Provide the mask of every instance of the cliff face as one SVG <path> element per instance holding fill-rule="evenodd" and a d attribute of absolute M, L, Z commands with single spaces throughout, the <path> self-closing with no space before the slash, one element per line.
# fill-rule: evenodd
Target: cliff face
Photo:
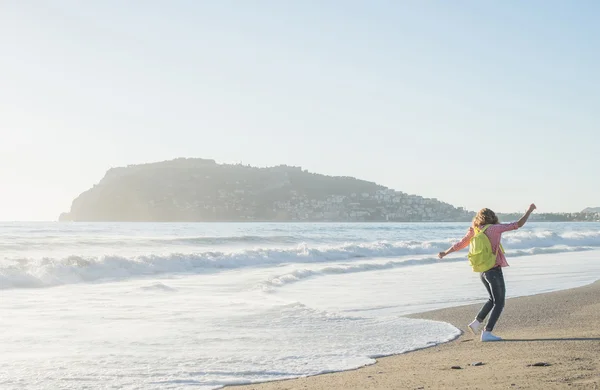
<path fill-rule="evenodd" d="M 99 183 L 73 200 L 70 212 L 61 214 L 60 220 L 67 221 L 276 221 L 414 221 L 441 220 L 467 220 L 470 216 L 464 210 L 433 199 L 428 199 L 391 190 L 377 184 L 348 177 L 334 177 L 310 173 L 298 167 L 284 166 L 261 168 L 239 165 L 217 164 L 214 160 L 194 159 L 178 159 L 169 161 L 110 169 Z"/>

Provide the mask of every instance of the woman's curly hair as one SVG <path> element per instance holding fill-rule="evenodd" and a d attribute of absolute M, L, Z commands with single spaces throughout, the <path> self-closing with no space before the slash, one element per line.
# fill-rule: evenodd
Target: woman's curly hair
<path fill-rule="evenodd" d="M 486 208 L 482 208 L 476 215 L 473 220 L 473 227 L 477 227 L 490 224 L 498 224 L 499 222 L 498 218 L 493 210 Z"/>

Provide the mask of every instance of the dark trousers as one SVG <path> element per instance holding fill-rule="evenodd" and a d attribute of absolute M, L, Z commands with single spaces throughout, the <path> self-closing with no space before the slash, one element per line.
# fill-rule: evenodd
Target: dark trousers
<path fill-rule="evenodd" d="M 484 305 L 476 317 L 478 321 L 483 322 L 489 313 L 490 315 L 485 330 L 488 331 L 492 331 L 501 314 L 505 304 L 505 299 L 506 289 L 502 270 L 500 267 L 496 267 L 480 274 L 481 279 L 489 294 L 489 300 Z"/>

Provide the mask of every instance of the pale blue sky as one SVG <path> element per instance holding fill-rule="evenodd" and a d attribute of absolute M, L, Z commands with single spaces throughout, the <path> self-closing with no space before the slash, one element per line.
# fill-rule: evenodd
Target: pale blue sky
<path fill-rule="evenodd" d="M 2 139 L 0 146 L 0 220 L 52 220 L 68 209 L 73 198 L 96 183 L 110 167 L 182 157 L 197 157 L 262 166 L 282 164 L 297 165 L 318 173 L 355 176 L 407 192 L 440 199 L 470 209 L 490 207 L 500 211 L 521 211 L 534 200 L 541 211 L 577 211 L 587 206 L 600 206 L 600 74 L 600 1 L 471 1 L 217 0 L 129 1 L 7 0 L 0 2 L 0 128 Z"/>

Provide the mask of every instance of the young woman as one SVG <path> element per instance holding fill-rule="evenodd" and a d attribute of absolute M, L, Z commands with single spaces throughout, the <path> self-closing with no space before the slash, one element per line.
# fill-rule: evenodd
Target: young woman
<path fill-rule="evenodd" d="M 531 204 L 527 212 L 516 222 L 504 224 L 500 224 L 496 215 L 492 210 L 485 208 L 479 211 L 475 217 L 472 225 L 462 240 L 457 243 L 447 250 L 438 254 L 440 259 L 453 252 L 458 251 L 467 247 L 476 230 L 480 230 L 487 225 L 491 225 L 483 232 L 489 239 L 494 253 L 496 253 L 496 259 L 495 266 L 488 271 L 480 273 L 480 277 L 489 295 L 489 299 L 484 305 L 476 316 L 475 320 L 468 325 L 469 329 L 476 335 L 485 318 L 490 314 L 489 318 L 484 330 L 481 335 L 481 341 L 498 341 L 502 339 L 492 334 L 495 325 L 504 307 L 505 301 L 505 285 L 502 268 L 508 266 L 506 259 L 502 250 L 499 249 L 502 233 L 508 231 L 515 230 L 523 226 L 526 222 L 531 214 L 536 208 L 535 204 Z"/>

